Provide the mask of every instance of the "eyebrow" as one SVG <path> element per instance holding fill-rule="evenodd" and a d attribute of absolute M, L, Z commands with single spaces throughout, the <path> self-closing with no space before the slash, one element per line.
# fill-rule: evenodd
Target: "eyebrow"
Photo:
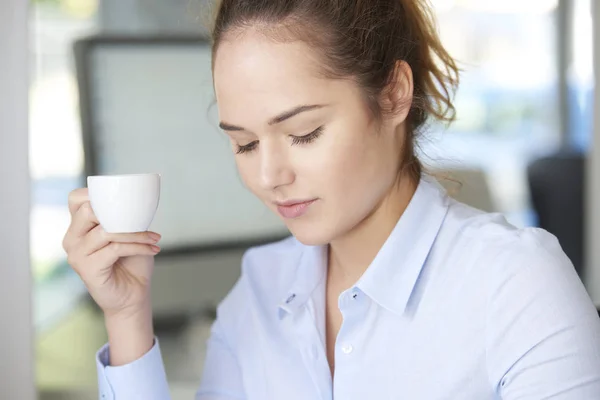
<path fill-rule="evenodd" d="M 304 105 L 296 107 L 290 110 L 284 112 L 269 120 L 268 123 L 269 125 L 273 125 L 281 123 L 301 113 L 318 109 L 325 107 L 326 105 L 318 105 Z M 245 130 L 244 128 L 226 123 L 221 121 L 219 124 L 220 128 L 227 131 L 241 131 Z"/>

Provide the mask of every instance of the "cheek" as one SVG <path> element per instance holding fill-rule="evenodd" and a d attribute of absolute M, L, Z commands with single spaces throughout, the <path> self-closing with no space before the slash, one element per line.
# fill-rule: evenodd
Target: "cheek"
<path fill-rule="evenodd" d="M 245 187 L 256 196 L 260 198 L 261 194 L 259 180 L 260 175 L 259 172 L 259 167 L 258 162 L 254 160 L 256 157 L 246 155 L 242 154 L 243 155 L 236 155 L 235 160 L 236 166 L 241 180 Z"/>
<path fill-rule="evenodd" d="M 342 213 L 351 219 L 365 217 L 387 192 L 395 179 L 396 175 L 389 151 L 377 137 L 370 138 L 359 132 L 352 139 L 348 134 L 346 142 L 330 148 L 327 155 L 319 158 L 319 168 L 313 176 L 319 181 L 323 197 L 330 200 L 329 204 L 333 205 L 337 211 Z M 369 132 L 365 134 L 377 134 Z"/>
<path fill-rule="evenodd" d="M 341 140 L 335 145 L 330 147 L 327 152 L 317 159 L 320 162 L 315 163 L 316 172 L 322 181 L 326 179 L 327 188 L 354 192 L 353 188 L 365 188 L 365 184 L 372 176 L 371 170 L 374 162 L 377 162 L 376 157 L 372 157 L 371 152 L 361 136 L 357 135 L 353 138 L 346 134 L 345 140 Z M 349 193 L 339 193 L 337 194 L 343 196 Z"/>

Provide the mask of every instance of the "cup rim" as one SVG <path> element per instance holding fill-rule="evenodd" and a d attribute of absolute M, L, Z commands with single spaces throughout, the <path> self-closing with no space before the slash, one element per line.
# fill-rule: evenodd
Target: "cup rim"
<path fill-rule="evenodd" d="M 114 174 L 94 175 L 88 176 L 87 179 L 93 179 L 112 178 L 119 178 L 136 177 L 145 176 L 149 177 L 156 176 L 160 177 L 162 176 L 158 173 L 136 173 L 132 174 Z"/>

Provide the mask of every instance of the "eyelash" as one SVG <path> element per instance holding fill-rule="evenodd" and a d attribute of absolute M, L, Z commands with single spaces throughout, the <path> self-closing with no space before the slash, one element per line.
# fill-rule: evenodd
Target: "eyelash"
<path fill-rule="evenodd" d="M 321 126 L 314 131 L 306 135 L 302 136 L 292 136 L 292 144 L 294 145 L 311 143 L 318 138 L 322 134 L 324 126 Z M 254 150 L 258 144 L 258 141 L 254 141 L 244 146 L 237 146 L 238 148 L 235 154 L 242 154 L 250 152 Z"/>

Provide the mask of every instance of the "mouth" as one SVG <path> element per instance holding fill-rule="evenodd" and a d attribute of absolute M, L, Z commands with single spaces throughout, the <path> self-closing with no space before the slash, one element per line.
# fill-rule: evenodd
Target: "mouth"
<path fill-rule="evenodd" d="M 310 207 L 317 199 L 313 199 L 309 200 L 293 200 L 282 202 L 274 202 L 280 215 L 284 218 L 288 219 L 292 219 L 297 218 L 303 215 L 308 211 Z"/>

